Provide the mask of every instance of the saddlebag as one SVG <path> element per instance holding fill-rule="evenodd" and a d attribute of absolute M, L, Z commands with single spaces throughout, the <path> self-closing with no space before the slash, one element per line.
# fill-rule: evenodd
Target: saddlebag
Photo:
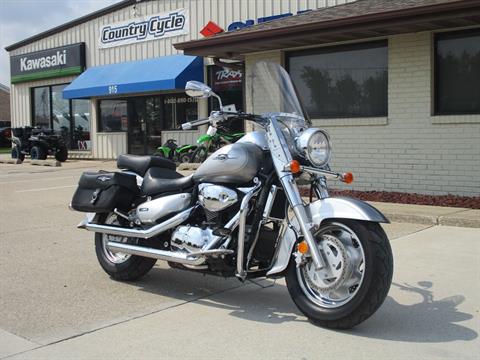
<path fill-rule="evenodd" d="M 124 210 L 129 210 L 136 195 L 139 195 L 139 189 L 134 175 L 117 172 L 84 172 L 80 178 L 78 186 L 73 196 L 71 206 L 75 211 L 101 213 L 111 212 L 116 208 Z"/>

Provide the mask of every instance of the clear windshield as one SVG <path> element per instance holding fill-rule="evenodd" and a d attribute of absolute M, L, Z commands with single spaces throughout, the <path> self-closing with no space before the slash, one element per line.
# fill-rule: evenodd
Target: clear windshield
<path fill-rule="evenodd" d="M 291 127 L 306 126 L 305 116 L 306 115 L 301 105 L 289 75 L 284 68 L 278 64 L 269 62 L 259 62 L 250 68 L 247 78 L 250 82 L 247 91 L 247 100 L 250 105 L 250 111 L 256 114 L 273 113 L 284 113 L 282 117 L 282 122 L 293 122 L 285 125 Z M 286 115 L 291 113 L 293 116 Z"/>

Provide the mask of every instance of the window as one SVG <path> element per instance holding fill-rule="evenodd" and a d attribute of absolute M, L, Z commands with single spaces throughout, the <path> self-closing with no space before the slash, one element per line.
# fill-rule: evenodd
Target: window
<path fill-rule="evenodd" d="M 387 116 L 388 108 L 388 46 L 386 41 L 331 47 L 290 53 L 287 59 L 288 69 L 300 98 L 310 117 L 315 118 L 378 117 Z"/>
<path fill-rule="evenodd" d="M 435 115 L 480 114 L 480 29 L 437 34 L 435 38 Z"/>
<path fill-rule="evenodd" d="M 198 118 L 198 104 L 197 106 L 198 99 L 182 94 L 173 94 L 164 96 L 163 100 L 164 104 L 164 129 L 169 130 L 178 130 L 181 124 L 185 122 L 197 120 Z"/>
<path fill-rule="evenodd" d="M 237 111 L 244 109 L 243 98 L 243 70 L 240 63 L 236 63 L 237 67 L 227 68 L 215 65 L 209 66 L 208 69 L 208 84 L 217 95 L 222 99 L 223 105 L 234 105 Z M 239 132 L 244 131 L 244 122 L 236 121 L 228 124 L 224 124 L 221 126 L 232 132 Z M 209 111 L 218 110 L 218 99 L 211 97 L 209 100 Z"/>
<path fill-rule="evenodd" d="M 117 99 L 119 100 L 100 100 L 99 103 L 100 114 L 99 131 L 102 132 L 111 132 L 128 131 L 128 125 L 127 100 Z"/>
<path fill-rule="evenodd" d="M 90 123 L 91 119 L 90 112 L 90 101 L 83 99 L 72 100 L 73 131 L 73 143 L 76 148 L 80 150 L 91 150 L 90 131 Z"/>
<path fill-rule="evenodd" d="M 63 98 L 63 90 L 68 84 L 58 85 L 34 88 L 32 90 L 32 120 L 33 126 L 48 128 L 52 128 L 63 136 L 69 149 L 90 150 L 90 100 L 68 100 Z"/>
<path fill-rule="evenodd" d="M 33 88 L 33 126 L 43 127 L 50 128 L 50 88 L 48 87 Z"/>

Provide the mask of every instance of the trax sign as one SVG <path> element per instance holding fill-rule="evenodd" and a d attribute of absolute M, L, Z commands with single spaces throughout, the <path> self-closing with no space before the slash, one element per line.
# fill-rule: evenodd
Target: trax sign
<path fill-rule="evenodd" d="M 99 48 L 106 48 L 129 44 L 182 35 L 189 33 L 188 10 L 186 9 L 171 10 L 173 11 L 153 15 L 147 18 L 139 19 L 135 21 L 130 20 L 128 21 L 110 24 L 104 26 L 100 29 Z"/>
<path fill-rule="evenodd" d="M 11 78 L 11 83 L 16 83 L 40 79 L 57 77 L 75 75 L 84 71 L 85 67 L 85 49 L 84 42 L 72 45 L 44 50 L 36 52 L 13 56 L 10 58 Z"/>

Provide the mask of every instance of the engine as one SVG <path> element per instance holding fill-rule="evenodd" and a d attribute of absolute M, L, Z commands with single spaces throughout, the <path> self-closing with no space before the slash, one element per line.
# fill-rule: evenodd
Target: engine
<path fill-rule="evenodd" d="M 196 252 L 200 251 L 215 238 L 214 231 L 222 225 L 222 215 L 226 215 L 229 219 L 231 217 L 227 209 L 238 202 L 238 196 L 236 191 L 226 187 L 207 183 L 199 184 L 199 191 L 198 200 L 204 211 L 206 221 L 200 226 L 194 226 L 188 225 L 179 227 L 173 232 L 171 240 L 171 246 L 177 250 L 189 252 Z"/>

